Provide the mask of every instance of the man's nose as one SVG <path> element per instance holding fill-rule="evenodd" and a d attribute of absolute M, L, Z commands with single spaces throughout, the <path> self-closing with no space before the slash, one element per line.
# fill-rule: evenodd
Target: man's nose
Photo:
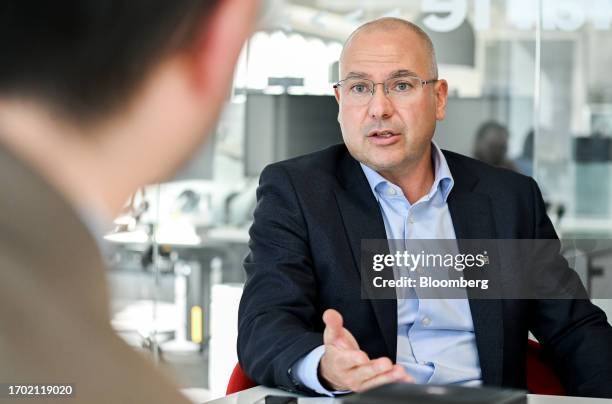
<path fill-rule="evenodd" d="M 368 105 L 368 111 L 371 118 L 378 119 L 387 119 L 393 115 L 394 111 L 394 106 L 388 95 L 385 91 L 383 83 L 377 84 L 374 92 Z"/>

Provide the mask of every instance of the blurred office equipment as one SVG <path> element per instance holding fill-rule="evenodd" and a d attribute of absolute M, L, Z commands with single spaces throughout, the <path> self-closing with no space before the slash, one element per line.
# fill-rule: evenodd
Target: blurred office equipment
<path fill-rule="evenodd" d="M 335 98 L 331 96 L 295 95 L 286 94 L 274 95 L 254 93 L 248 93 L 246 101 L 246 131 L 247 135 L 245 139 L 245 172 L 247 176 L 258 176 L 263 168 L 270 163 L 323 149 L 328 146 L 342 142 L 341 132 L 337 120 L 338 107 Z"/>
<path fill-rule="evenodd" d="M 119 333 L 135 346 L 152 350 L 154 358 L 166 359 L 168 354 L 190 354 L 207 350 L 211 332 L 211 292 L 214 285 L 224 282 L 239 282 L 243 280 L 241 261 L 246 253 L 247 231 L 254 205 L 254 189 L 257 181 L 247 180 L 224 185 L 205 180 L 186 180 L 145 188 L 132 198 L 114 231 L 105 237 L 109 244 L 110 278 L 114 296 L 113 324 Z"/>
<path fill-rule="evenodd" d="M 576 183 L 575 188 L 575 214 L 579 216 L 602 217 L 609 216 L 612 211 L 610 193 L 609 179 L 612 173 L 612 138 L 603 136 L 599 133 L 592 136 L 584 137 L 577 137 L 573 138 Z"/>
<path fill-rule="evenodd" d="M 574 143 L 574 158 L 577 163 L 587 163 L 608 162 L 612 161 L 612 138 L 603 136 L 597 133 L 592 136 L 584 137 L 576 137 L 573 139 Z"/>
<path fill-rule="evenodd" d="M 211 306 L 211 332 L 209 364 L 210 369 L 215 371 L 209 372 L 209 389 L 212 397 L 220 397 L 224 395 L 233 368 L 237 362 L 236 344 L 227 341 L 235 342 L 237 339 L 237 333 L 238 315 L 237 310 L 242 294 L 243 284 L 219 284 L 213 286 Z"/>
<path fill-rule="evenodd" d="M 359 393 L 351 395 L 343 402 L 347 404 L 366 404 L 382 402 L 392 404 L 414 404 L 428 402 L 434 404 L 493 404 L 497 403 L 510 404 L 527 404 L 527 391 L 490 387 L 473 388 L 460 386 L 446 385 L 422 385 L 411 383 L 391 383 Z"/>

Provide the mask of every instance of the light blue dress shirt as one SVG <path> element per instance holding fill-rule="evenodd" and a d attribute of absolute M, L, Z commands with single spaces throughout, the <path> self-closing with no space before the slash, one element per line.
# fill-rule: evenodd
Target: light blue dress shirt
<path fill-rule="evenodd" d="M 465 299 L 419 299 L 417 291 L 410 289 L 407 296 L 397 301 L 398 330 L 397 339 L 397 363 L 405 367 L 407 373 L 414 377 L 415 383 L 481 385 L 481 373 L 472 319 L 467 294 Z M 456 239 L 455 232 L 446 200 L 453 187 L 454 181 L 444 156 L 438 147 L 432 142 L 432 157 L 434 164 L 434 182 L 429 192 L 415 203 L 411 205 L 404 195 L 400 187 L 388 181 L 375 171 L 361 163 L 362 169 L 380 206 L 388 239 Z M 322 386 L 318 378 L 318 366 L 324 351 L 324 346 L 318 346 L 293 366 L 294 374 L 302 384 L 321 394 L 331 395 L 343 392 L 330 392 Z"/>

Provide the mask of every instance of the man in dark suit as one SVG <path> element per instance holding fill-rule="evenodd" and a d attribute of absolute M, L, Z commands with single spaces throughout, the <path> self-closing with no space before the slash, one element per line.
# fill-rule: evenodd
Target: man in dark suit
<path fill-rule="evenodd" d="M 448 84 L 438 78 L 433 46 L 425 33 L 416 26 L 400 19 L 386 18 L 363 25 L 347 39 L 340 61 L 340 82 L 335 86 L 344 145 L 269 166 L 262 172 L 251 232 L 250 253 L 244 262 L 247 278 L 239 312 L 238 352 L 241 365 L 256 382 L 295 391 L 324 394 L 360 391 L 393 381 L 526 387 L 525 365 L 528 330 L 535 335 L 552 358 L 568 394 L 612 397 L 612 330 L 603 312 L 585 299 L 487 299 L 418 299 L 362 299 L 359 265 L 362 239 L 557 239 L 546 213 L 540 191 L 532 179 L 440 149 L 432 142 L 436 121 L 444 119 Z M 584 291 L 563 259 L 555 257 L 560 274 L 567 275 L 580 296 Z"/>
<path fill-rule="evenodd" d="M 6 0 L 0 3 L 0 224 L 0 384 L 0 401 L 24 402 L 108 404 L 161 403 L 188 403 L 172 380 L 157 370 L 145 357 L 129 348 L 111 329 L 104 266 L 96 241 L 137 188 L 169 177 L 211 131 L 227 94 L 238 54 L 252 26 L 257 1 L 245 0 L 113 0 L 44 2 Z M 32 386 L 31 391 L 42 391 L 38 384 L 72 384 L 73 397 L 10 396 L 6 384 Z"/>

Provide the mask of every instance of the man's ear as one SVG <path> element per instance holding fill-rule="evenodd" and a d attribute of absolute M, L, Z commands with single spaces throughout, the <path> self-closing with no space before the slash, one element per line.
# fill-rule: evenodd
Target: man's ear
<path fill-rule="evenodd" d="M 335 98 L 339 106 L 340 102 L 340 92 L 338 87 L 334 88 L 334 92 Z M 339 108 L 337 118 L 337 120 L 340 124 L 341 122 L 341 114 L 340 105 Z"/>
<path fill-rule="evenodd" d="M 448 85 L 447 80 L 441 79 L 436 82 L 434 87 L 436 102 L 436 119 L 440 121 L 445 118 L 445 112 L 447 103 L 448 93 Z"/>
<path fill-rule="evenodd" d="M 338 87 L 334 88 L 334 92 L 335 98 L 338 104 L 340 103 L 340 93 L 338 88 L 336 88 Z"/>
<path fill-rule="evenodd" d="M 219 105 L 223 102 L 232 79 L 237 59 L 244 43 L 254 28 L 256 15 L 259 8 L 260 0 L 219 0 L 217 5 L 209 17 L 203 22 L 206 26 L 202 29 L 191 52 L 194 58 L 194 80 L 197 91 L 201 92 L 202 98 L 213 106 Z"/>

